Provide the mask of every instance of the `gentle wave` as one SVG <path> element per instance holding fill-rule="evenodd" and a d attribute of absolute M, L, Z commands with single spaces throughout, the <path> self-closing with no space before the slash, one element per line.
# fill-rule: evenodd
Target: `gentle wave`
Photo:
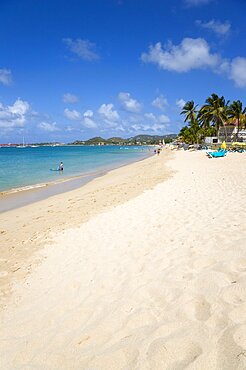
<path fill-rule="evenodd" d="M 73 178 L 72 177 L 93 175 L 95 172 L 109 170 L 134 161 L 139 160 L 149 155 L 151 151 L 146 147 L 118 147 L 114 146 L 102 147 L 74 147 L 65 146 L 63 147 L 47 147 L 25 148 L 25 150 L 20 151 L 13 148 L 1 149 L 0 154 L 0 192 L 3 194 L 24 191 L 46 186 L 51 183 L 55 183 Z M 62 160 L 64 164 L 64 171 L 61 173 L 54 171 L 50 171 L 51 168 L 56 168 Z"/>

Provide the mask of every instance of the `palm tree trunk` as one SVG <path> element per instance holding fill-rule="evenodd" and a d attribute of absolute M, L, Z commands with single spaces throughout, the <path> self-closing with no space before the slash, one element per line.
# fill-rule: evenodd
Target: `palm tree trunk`
<path fill-rule="evenodd" d="M 238 117 L 238 121 L 237 134 L 237 141 L 239 137 L 240 125 L 240 117 Z"/>
<path fill-rule="evenodd" d="M 224 121 L 225 120 L 221 119 L 223 125 L 225 137 L 225 142 L 227 142 L 227 138 L 228 140 L 227 135 L 226 126 Z"/>

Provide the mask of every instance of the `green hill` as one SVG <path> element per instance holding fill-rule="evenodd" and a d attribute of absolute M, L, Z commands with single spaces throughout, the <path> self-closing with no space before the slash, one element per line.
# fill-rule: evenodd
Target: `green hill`
<path fill-rule="evenodd" d="M 161 136 L 159 135 L 148 135 L 140 134 L 142 135 L 137 135 L 129 138 L 113 137 L 106 139 L 105 139 L 101 137 L 94 137 L 87 140 L 83 141 L 78 140 L 70 144 L 75 145 L 149 145 L 158 144 L 158 143 L 163 141 L 164 138 L 165 142 L 170 142 L 176 139 L 177 135 L 175 134 L 170 134 Z"/>

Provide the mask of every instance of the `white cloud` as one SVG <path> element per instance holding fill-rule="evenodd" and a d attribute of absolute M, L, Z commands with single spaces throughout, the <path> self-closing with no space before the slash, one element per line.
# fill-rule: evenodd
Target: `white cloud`
<path fill-rule="evenodd" d="M 83 115 L 83 119 L 82 123 L 85 127 L 90 128 L 96 128 L 98 127 L 97 123 L 92 119 L 94 118 L 92 118 L 94 114 L 93 115 L 93 111 L 89 110 L 87 110 Z"/>
<path fill-rule="evenodd" d="M 70 126 L 66 126 L 65 131 L 70 132 L 71 132 L 75 130 L 74 127 Z"/>
<path fill-rule="evenodd" d="M 242 57 L 236 57 L 231 60 L 227 59 L 222 60 L 221 64 L 219 65 L 217 70 L 214 72 L 225 74 L 229 79 L 233 80 L 236 86 L 240 88 L 242 88 L 246 87 L 246 58 Z"/>
<path fill-rule="evenodd" d="M 170 43 L 164 49 L 159 41 L 155 46 L 150 46 L 149 53 L 143 53 L 141 57 L 144 62 L 147 62 L 157 64 L 161 69 L 178 72 L 187 72 L 194 69 L 209 68 L 215 73 L 223 73 L 230 79 L 234 81 L 237 87 L 246 87 L 246 58 L 237 56 L 231 60 L 229 59 L 224 59 L 218 54 L 211 53 L 209 44 L 204 39 L 200 38 L 196 39 L 186 38 L 180 43 L 182 44 L 176 46 Z"/>
<path fill-rule="evenodd" d="M 135 115 L 137 116 L 133 115 L 129 115 L 131 116 L 128 116 L 127 121 L 131 123 L 135 123 L 139 122 L 139 116 Z"/>
<path fill-rule="evenodd" d="M 137 124 L 133 124 L 130 128 L 131 130 L 136 131 L 142 131 L 149 130 L 147 129 L 149 128 L 145 129 L 146 126 L 145 125 L 136 123 Z M 148 125 L 147 127 L 149 127 Z"/>
<path fill-rule="evenodd" d="M 169 117 L 163 114 L 159 116 L 158 119 L 161 124 L 169 123 L 170 121 Z"/>
<path fill-rule="evenodd" d="M 159 123 L 153 124 L 152 125 L 141 123 L 137 123 L 139 124 L 134 124 L 129 128 L 132 130 L 138 132 L 149 132 L 157 134 L 163 134 L 166 130 L 166 126 L 162 124 L 157 124 Z"/>
<path fill-rule="evenodd" d="M 29 103 L 18 98 L 13 105 L 8 107 L 10 112 L 17 115 L 23 116 L 27 113 L 30 108 L 30 107 Z"/>
<path fill-rule="evenodd" d="M 230 71 L 230 67 L 231 61 L 229 60 L 224 59 L 223 61 L 222 59 L 220 66 L 219 64 L 219 68 L 216 72 L 220 73 L 224 73 L 228 74 Z"/>
<path fill-rule="evenodd" d="M 72 120 L 79 120 L 81 119 L 81 115 L 80 112 L 79 112 L 75 110 L 70 110 L 66 108 L 64 111 L 64 114 L 67 119 Z"/>
<path fill-rule="evenodd" d="M 69 93 L 67 93 L 63 95 L 63 102 L 66 103 L 71 103 L 69 104 L 77 103 L 79 100 L 77 96 Z"/>
<path fill-rule="evenodd" d="M 98 112 L 101 116 L 109 122 L 111 122 L 111 123 L 119 120 L 119 115 L 117 111 L 113 109 L 114 107 L 114 105 L 112 104 L 102 104 L 99 109 Z"/>
<path fill-rule="evenodd" d="M 186 101 L 185 100 L 181 98 L 181 99 L 176 100 L 176 104 L 181 110 L 183 108 L 186 103 Z"/>
<path fill-rule="evenodd" d="M 0 105 L 0 127 L 2 128 L 11 129 L 17 127 L 22 127 L 25 125 L 28 113 L 30 113 L 30 107 L 29 103 L 18 98 L 13 105 L 8 106 L 4 106 L 1 102 Z"/>
<path fill-rule="evenodd" d="M 235 82 L 236 86 L 241 87 L 246 87 L 246 58 L 241 57 L 237 57 L 232 60 L 230 66 L 230 72 L 229 77 Z"/>
<path fill-rule="evenodd" d="M 70 38 L 64 38 L 63 41 L 69 50 L 76 55 L 81 59 L 89 61 L 91 61 L 99 59 L 99 55 L 94 51 L 95 49 L 95 44 L 87 40 L 79 39 L 74 40 Z"/>
<path fill-rule="evenodd" d="M 4 85 L 10 85 L 12 82 L 12 74 L 10 70 L 6 69 L 0 69 L 0 83 L 2 83 Z"/>
<path fill-rule="evenodd" d="M 184 38 L 179 46 L 174 45 L 170 42 L 163 48 L 160 42 L 153 46 L 151 45 L 148 53 L 143 53 L 141 58 L 144 62 L 157 64 L 161 69 L 172 71 L 181 72 L 187 72 L 193 69 L 206 68 L 214 68 L 218 65 L 220 61 L 220 57 L 216 54 L 211 54 L 209 45 L 204 39 L 200 38 L 195 39 L 189 38 Z"/>
<path fill-rule="evenodd" d="M 129 128 L 131 132 L 132 131 L 141 133 L 142 132 L 149 132 L 154 134 L 166 132 L 166 129 L 170 121 L 169 117 L 163 114 L 159 115 L 156 115 L 151 112 L 150 113 L 146 113 L 142 116 L 136 117 L 130 117 L 132 123 Z"/>
<path fill-rule="evenodd" d="M 168 102 L 166 98 L 162 95 L 160 95 L 160 96 L 153 100 L 152 102 L 152 106 L 153 106 L 161 110 L 165 110 L 165 108 L 168 104 Z"/>
<path fill-rule="evenodd" d="M 145 120 L 146 118 L 147 120 L 152 122 L 158 124 L 158 123 L 163 124 L 169 123 L 170 121 L 169 117 L 163 114 L 159 115 L 159 116 L 152 113 L 145 113 L 144 116 Z"/>
<path fill-rule="evenodd" d="M 135 113 L 140 112 L 142 107 L 140 103 L 136 100 L 132 98 L 131 99 L 130 93 L 125 92 L 121 92 L 118 94 L 118 98 L 120 101 L 121 105 L 123 108 L 125 110 L 129 112 Z"/>
<path fill-rule="evenodd" d="M 204 5 L 209 3 L 214 0 L 185 0 L 185 3 L 190 6 L 193 6 Z"/>
<path fill-rule="evenodd" d="M 88 110 L 85 112 L 84 112 L 83 116 L 85 117 L 89 117 L 89 118 L 93 117 L 94 113 L 92 112 L 94 111 Z"/>
<path fill-rule="evenodd" d="M 38 124 L 38 128 L 40 128 L 42 130 L 49 132 L 54 132 L 59 130 L 58 126 L 57 128 L 57 123 L 55 122 L 50 123 L 46 122 L 43 121 Z"/>
<path fill-rule="evenodd" d="M 96 122 L 90 118 L 88 117 L 84 117 L 83 121 L 83 125 L 88 128 L 97 128 L 98 126 Z"/>
<path fill-rule="evenodd" d="M 115 127 L 115 131 L 119 131 L 124 132 L 126 131 L 124 127 L 122 126 L 124 125 L 117 125 L 119 126 Z"/>
<path fill-rule="evenodd" d="M 152 113 L 145 113 L 144 116 L 147 120 L 149 120 L 153 122 L 156 122 L 156 116 Z"/>
<path fill-rule="evenodd" d="M 201 27 L 207 29 L 211 30 L 217 34 L 218 35 L 223 36 L 229 33 L 231 26 L 231 24 L 227 21 L 223 23 L 219 21 L 213 19 L 207 22 L 202 22 L 201 20 L 197 20 L 195 23 Z"/>

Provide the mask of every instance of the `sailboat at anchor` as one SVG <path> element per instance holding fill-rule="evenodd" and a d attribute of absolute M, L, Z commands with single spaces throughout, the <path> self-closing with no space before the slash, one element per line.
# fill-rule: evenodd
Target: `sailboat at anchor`
<path fill-rule="evenodd" d="M 23 137 L 23 141 L 22 145 L 17 146 L 17 148 L 26 148 L 27 146 L 25 144 L 24 139 L 24 135 Z"/>

